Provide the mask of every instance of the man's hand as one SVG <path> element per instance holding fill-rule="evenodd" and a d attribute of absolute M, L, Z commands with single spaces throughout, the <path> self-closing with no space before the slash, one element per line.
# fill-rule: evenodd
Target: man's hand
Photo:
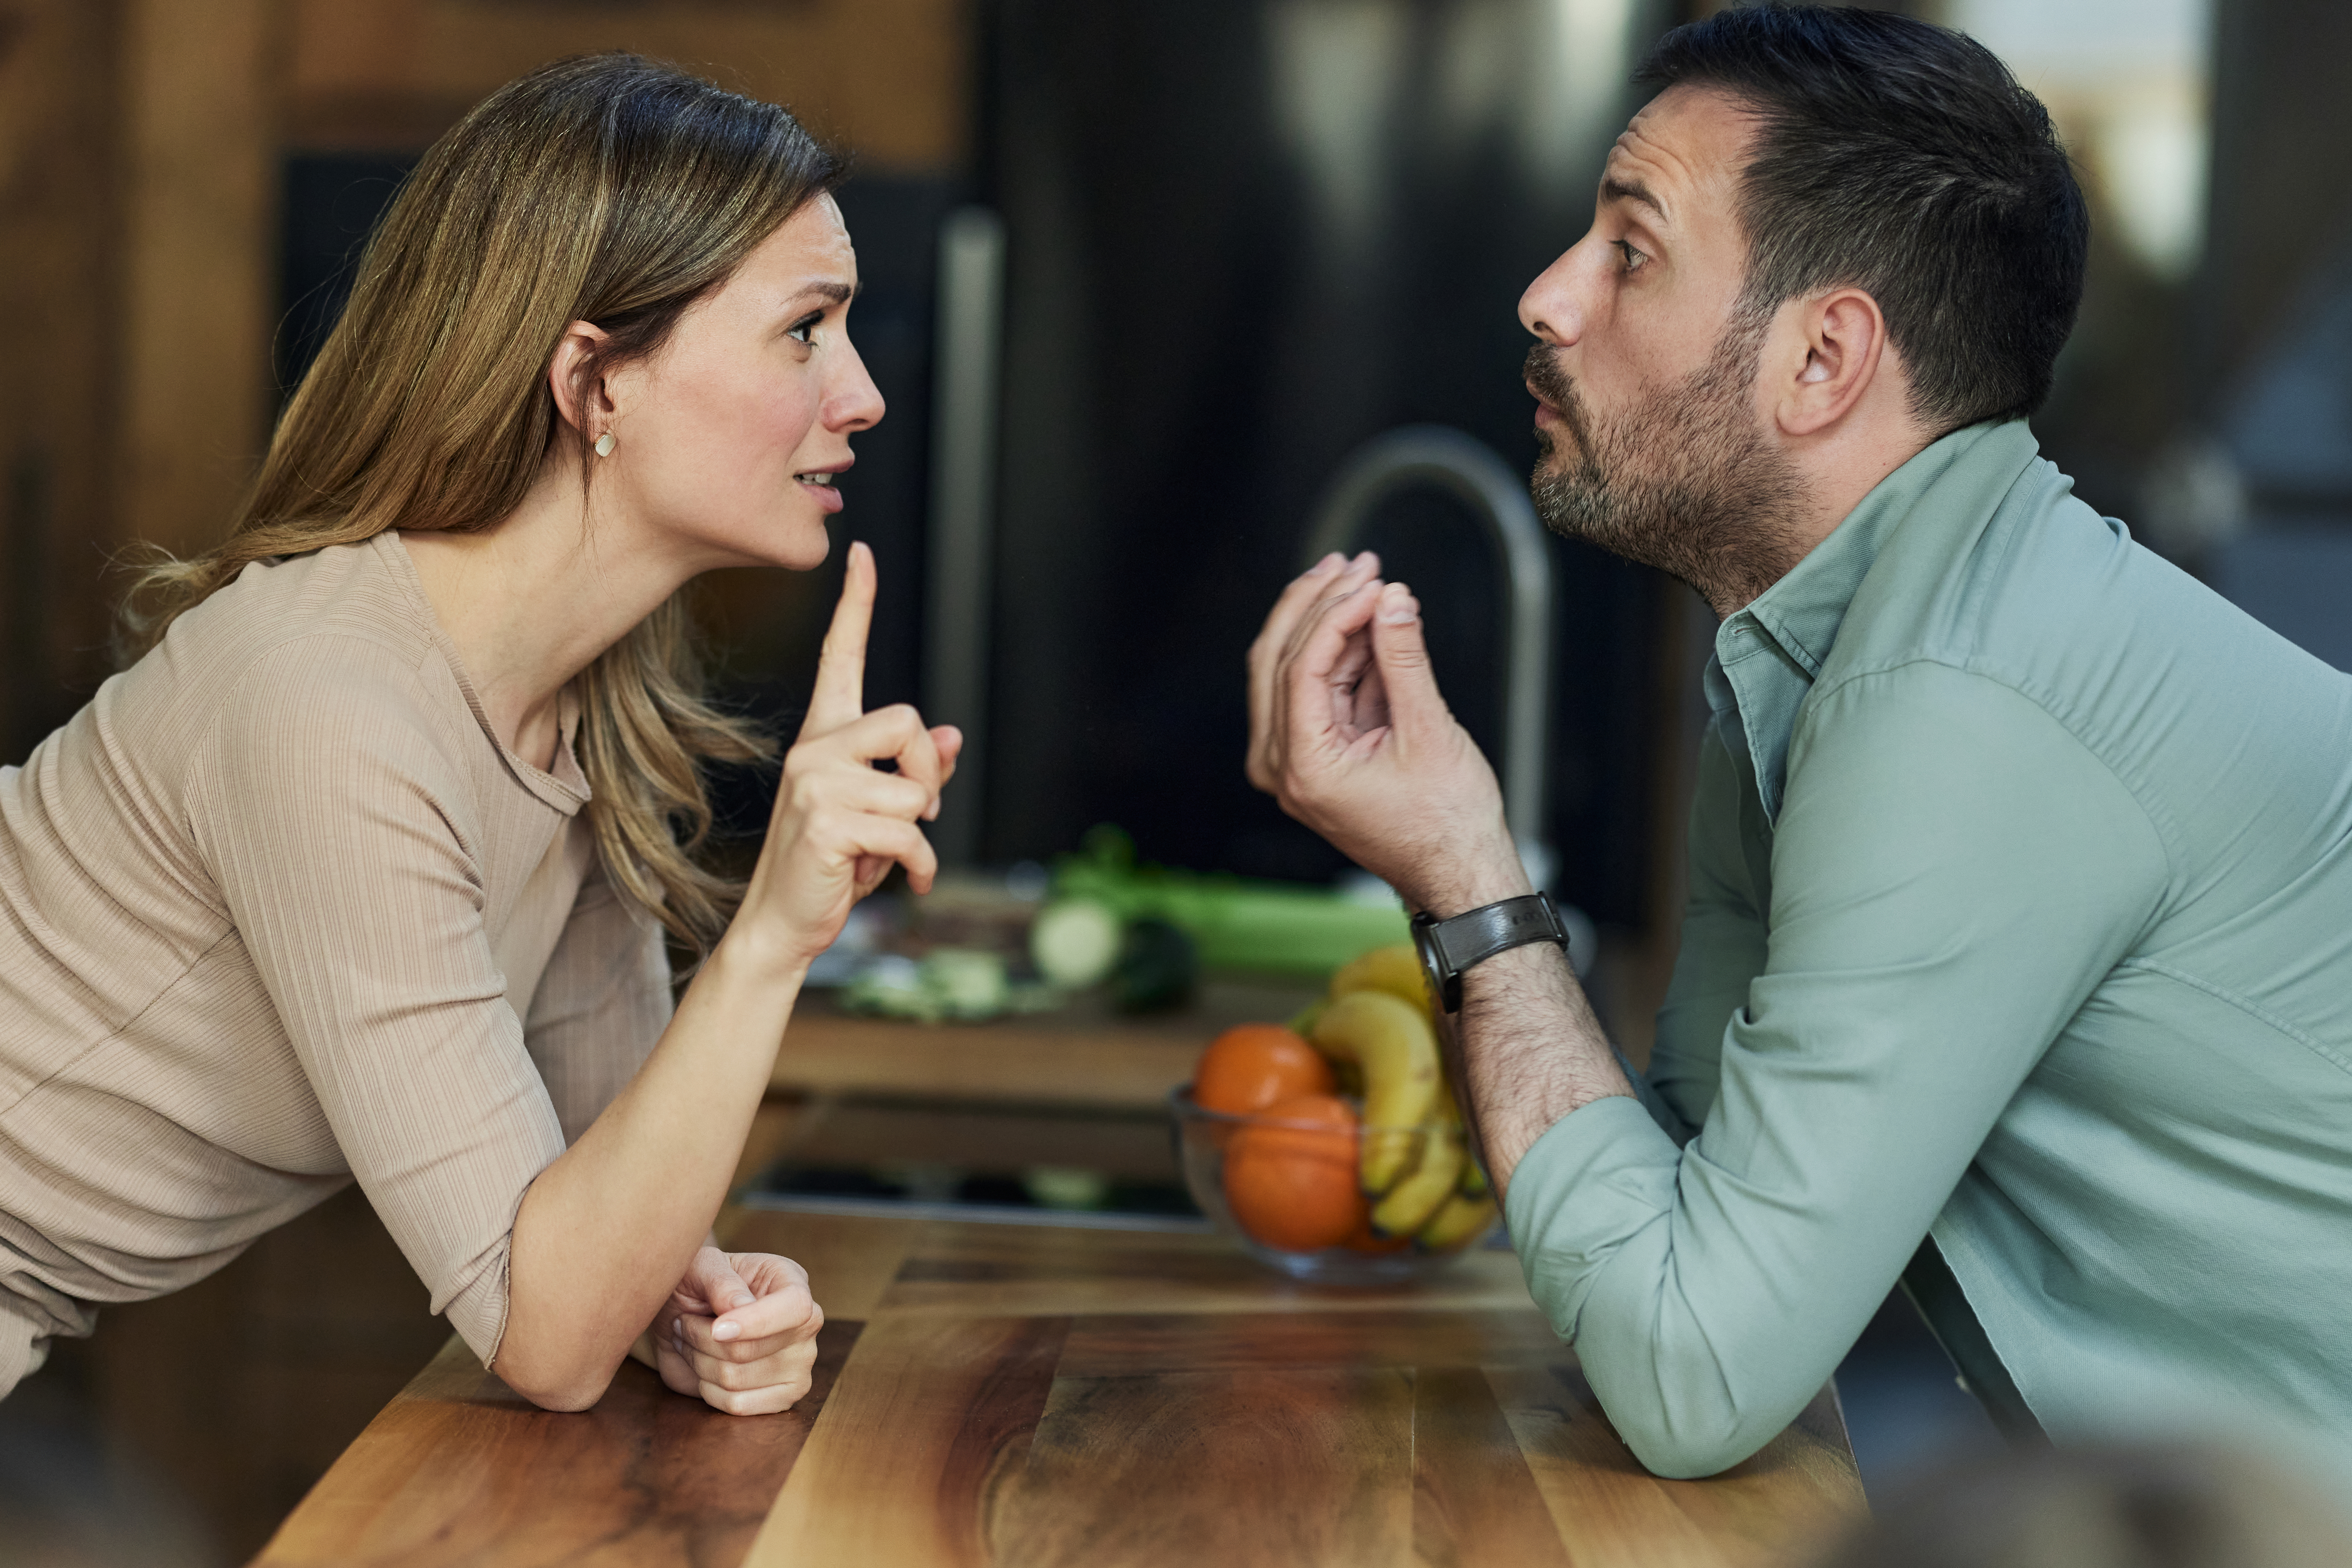
<path fill-rule="evenodd" d="M 1250 652 L 1252 735 L 1248 776 L 1292 815 L 1397 889 L 1408 905 L 1444 917 L 1532 890 L 1507 829 L 1495 773 L 1439 696 L 1428 659 L 1417 603 L 1404 585 L 1380 582 L 1378 561 L 1368 553 L 1351 562 L 1330 556 L 1287 587 Z M 1502 1192 L 1519 1159 L 1551 1124 L 1595 1098 L 1632 1092 L 1562 953 L 1547 944 L 1512 950 L 1469 972 L 1460 1023 L 1475 1119 L 1489 1173 Z"/>
<path fill-rule="evenodd" d="M 1409 905 L 1444 916 L 1531 890 L 1505 822 L 1499 788 L 1486 759 L 1449 711 L 1433 679 L 1416 600 L 1403 584 L 1381 582 L 1378 559 L 1367 552 L 1351 562 L 1333 554 L 1287 586 L 1250 651 L 1250 781 L 1367 870 L 1391 883 Z"/>
<path fill-rule="evenodd" d="M 716 1409 L 739 1415 L 786 1410 L 809 1393 L 823 1312 L 811 1296 L 805 1269 L 790 1259 L 765 1254 L 730 1254 L 709 1246 L 700 1249 L 646 1336 L 661 1379 L 675 1392 L 699 1397 Z"/>

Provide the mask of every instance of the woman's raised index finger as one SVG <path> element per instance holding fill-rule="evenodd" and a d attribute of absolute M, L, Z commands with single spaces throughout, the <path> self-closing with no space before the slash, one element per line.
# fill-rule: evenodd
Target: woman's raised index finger
<path fill-rule="evenodd" d="M 824 642 L 811 700 L 802 731 L 804 737 L 826 733 L 863 716 L 863 671 L 876 589 L 876 573 L 871 551 L 863 542 L 849 546 L 841 595 Z"/>

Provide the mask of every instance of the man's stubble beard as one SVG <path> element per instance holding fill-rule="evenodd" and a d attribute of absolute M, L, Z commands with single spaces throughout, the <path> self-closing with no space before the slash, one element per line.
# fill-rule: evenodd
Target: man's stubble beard
<path fill-rule="evenodd" d="M 1786 456 L 1768 442 L 1753 408 L 1752 393 L 1766 322 L 1744 315 L 1734 320 L 1706 364 L 1671 385 L 1646 393 L 1605 423 L 1596 419 L 1558 363 L 1557 351 L 1538 343 L 1527 356 L 1526 378 L 1567 425 L 1570 442 L 1538 429 L 1539 456 L 1529 485 L 1537 513 L 1550 530 L 1663 571 L 1691 585 L 1722 616 L 1752 601 L 1803 556 L 1796 524 L 1805 493 L 1802 479 Z"/>

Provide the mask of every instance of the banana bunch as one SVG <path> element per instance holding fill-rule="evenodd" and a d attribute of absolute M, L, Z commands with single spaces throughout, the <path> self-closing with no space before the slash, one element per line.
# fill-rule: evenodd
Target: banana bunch
<path fill-rule="evenodd" d="M 1471 1242 L 1492 1224 L 1496 1207 L 1485 1173 L 1469 1153 L 1462 1116 L 1442 1070 L 1432 1008 L 1413 948 L 1408 943 L 1372 949 L 1339 969 L 1331 979 L 1328 997 L 1294 1024 L 1356 1089 L 1362 1100 L 1360 1180 L 1371 1204 L 1371 1226 L 1383 1237 L 1413 1239 L 1431 1250 L 1444 1250 Z"/>

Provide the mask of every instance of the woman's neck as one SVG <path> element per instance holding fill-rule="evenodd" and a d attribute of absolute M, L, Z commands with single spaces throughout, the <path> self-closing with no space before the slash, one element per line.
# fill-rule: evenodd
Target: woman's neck
<path fill-rule="evenodd" d="M 520 508 L 496 525 L 475 533 L 407 532 L 401 535 L 436 617 L 450 638 L 499 739 L 515 754 L 541 768 L 552 768 L 560 738 L 560 693 L 575 676 L 665 601 L 694 574 L 620 519 L 599 514 L 592 529 L 583 507 L 577 467 L 551 459 Z"/>

